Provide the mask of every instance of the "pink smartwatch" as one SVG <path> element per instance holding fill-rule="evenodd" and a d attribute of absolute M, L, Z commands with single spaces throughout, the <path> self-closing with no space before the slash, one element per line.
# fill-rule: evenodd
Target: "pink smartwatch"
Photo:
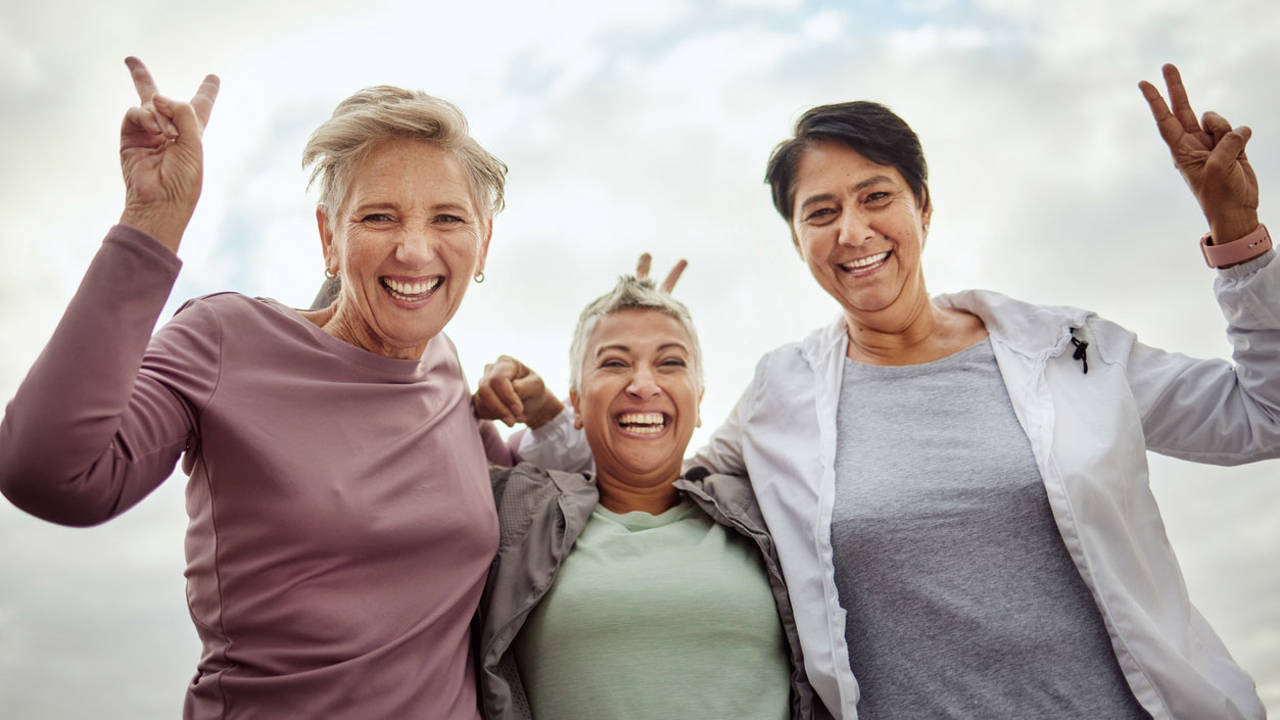
<path fill-rule="evenodd" d="M 1201 238 L 1200 245 L 1204 258 L 1210 268 L 1218 268 L 1251 260 L 1272 248 L 1272 241 L 1265 225 L 1260 223 L 1254 230 L 1235 240 L 1221 244 L 1212 244 L 1212 238 L 1208 233 Z"/>

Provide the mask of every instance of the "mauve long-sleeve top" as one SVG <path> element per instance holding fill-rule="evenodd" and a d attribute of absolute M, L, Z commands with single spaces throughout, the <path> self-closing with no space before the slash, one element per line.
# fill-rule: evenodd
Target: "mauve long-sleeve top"
<path fill-rule="evenodd" d="M 224 293 L 191 300 L 153 337 L 149 336 L 181 266 L 175 255 L 138 230 L 118 225 L 109 232 L 58 328 L 8 407 L 0 431 L 0 491 L 31 514 L 66 525 L 98 524 L 128 509 L 170 475 L 182 453 L 187 474 L 186 596 L 204 650 L 185 701 L 185 718 L 477 718 L 469 628 L 499 536 L 485 458 L 508 464 L 512 457 L 489 424 L 475 422 L 454 347 L 443 334 L 433 338 L 420 361 L 389 359 L 343 343 L 277 302 Z"/>

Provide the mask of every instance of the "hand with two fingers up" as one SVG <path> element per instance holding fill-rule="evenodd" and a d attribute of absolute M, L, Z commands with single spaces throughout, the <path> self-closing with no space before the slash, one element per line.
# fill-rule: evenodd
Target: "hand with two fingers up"
<path fill-rule="evenodd" d="M 125 59 L 141 104 L 127 111 L 122 124 L 120 154 L 126 192 L 125 207 L 119 222 L 147 233 L 176 253 L 201 192 L 203 161 L 201 138 L 219 89 L 220 80 L 214 75 L 207 75 L 189 102 L 180 102 L 159 94 L 149 71 L 139 59 L 131 57 Z"/>
<path fill-rule="evenodd" d="M 1245 153 L 1245 147 L 1252 134 L 1247 126 L 1234 127 L 1218 113 L 1209 110 L 1198 119 L 1191 106 L 1179 72 L 1173 64 L 1165 64 L 1162 69 L 1169 96 L 1169 105 L 1154 85 L 1144 80 L 1138 84 L 1150 107 L 1162 138 L 1169 147 L 1175 164 L 1195 196 L 1208 222 L 1213 244 L 1224 244 L 1243 237 L 1258 227 L 1259 192 L 1257 179 Z"/>

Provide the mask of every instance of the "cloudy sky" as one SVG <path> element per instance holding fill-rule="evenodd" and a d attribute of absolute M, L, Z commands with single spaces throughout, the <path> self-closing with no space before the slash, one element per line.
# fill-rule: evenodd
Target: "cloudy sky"
<path fill-rule="evenodd" d="M 1280 54 L 1275 51 L 1280 12 L 1270 0 L 1227 0 L 1212 7 L 1189 0 L 1079 0 L 1063 4 L 1016 0 L 910 0 L 894 3 L 757 0 L 611 2 L 364 2 L 358 10 L 327 0 L 302 5 L 268 0 L 203 3 L 41 1 L 9 4 L 0 16 L 0 258 L 0 397 L 8 399 L 51 331 L 103 233 L 119 215 L 122 193 L 117 157 L 119 119 L 135 98 L 122 58 L 135 53 L 150 65 L 163 93 L 186 97 L 207 71 L 220 74 L 224 84 L 206 138 L 205 192 L 180 252 L 186 263 L 172 301 L 225 288 L 308 305 L 324 269 L 298 157 L 307 136 L 339 100 L 362 86 L 387 83 L 425 89 L 460 104 L 480 141 L 509 164 L 508 208 L 496 221 L 485 285 L 474 287 L 448 329 L 472 378 L 501 351 L 521 356 L 558 388 L 567 387 L 566 351 L 575 313 L 647 249 L 663 269 L 680 256 L 692 263 L 678 290 L 703 333 L 709 382 L 702 417 L 713 428 L 737 398 L 761 353 L 828 321 L 837 311 L 796 256 L 761 180 L 766 155 L 806 107 L 861 97 L 886 102 L 911 122 L 926 144 L 935 209 L 925 264 L 932 292 L 982 286 L 1038 302 L 1088 307 L 1137 331 L 1146 343 L 1206 357 L 1229 351 L 1196 242 L 1205 225 L 1155 130 L 1135 83 L 1158 78 L 1162 61 L 1179 63 L 1197 111 L 1212 108 L 1255 131 L 1248 149 L 1261 183 L 1264 221 L 1280 190 Z M 185 609 L 182 569 L 183 479 L 180 474 L 124 517 L 88 531 L 57 528 L 0 505 L 0 713 L 13 718 L 176 718 L 200 649 Z M 1272 712 L 1280 712 L 1280 464 L 1221 470 L 1152 457 L 1152 483 L 1195 601 L 1257 683 Z"/>

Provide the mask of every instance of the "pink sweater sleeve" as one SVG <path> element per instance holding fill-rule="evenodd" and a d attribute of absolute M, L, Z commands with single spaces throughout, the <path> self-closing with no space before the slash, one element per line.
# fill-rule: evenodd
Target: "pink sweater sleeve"
<path fill-rule="evenodd" d="M 522 433 L 517 433 L 507 440 L 503 440 L 492 421 L 482 420 L 477 420 L 478 428 L 489 464 L 505 467 L 512 467 L 520 463 L 522 458 L 517 450 Z"/>
<path fill-rule="evenodd" d="M 216 387 L 218 333 L 213 313 L 187 312 L 151 339 L 150 334 L 171 290 L 182 262 L 148 235 L 121 225 L 110 230 L 54 333 L 7 408 L 0 430 L 0 491 L 17 506 L 41 518 L 68 525 L 91 525 L 118 515 L 142 499 L 171 473 L 179 456 L 197 437 L 199 403 Z"/>

